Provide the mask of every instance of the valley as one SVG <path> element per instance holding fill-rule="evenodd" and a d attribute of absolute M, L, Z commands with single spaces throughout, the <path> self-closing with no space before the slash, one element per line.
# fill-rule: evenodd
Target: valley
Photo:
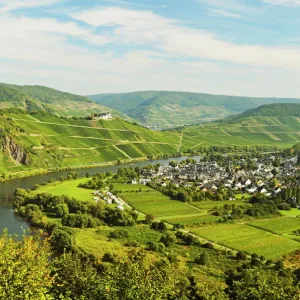
<path fill-rule="evenodd" d="M 139 92 L 119 94 L 100 94 L 87 97 L 99 104 L 107 106 L 113 109 L 120 110 L 124 113 L 135 119 L 143 125 L 153 129 L 168 129 L 183 126 L 215 121 L 253 109 L 265 104 L 280 103 L 300 103 L 300 99 L 278 98 L 255 98 L 247 97 L 227 96 L 196 93 L 165 91 L 147 91 L 143 92 Z"/>

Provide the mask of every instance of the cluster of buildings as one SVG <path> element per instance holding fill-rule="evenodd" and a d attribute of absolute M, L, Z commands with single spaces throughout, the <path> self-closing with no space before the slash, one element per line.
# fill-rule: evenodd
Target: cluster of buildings
<path fill-rule="evenodd" d="M 258 193 L 262 193 L 268 196 L 280 192 L 286 178 L 296 174 L 300 169 L 297 164 L 298 158 L 296 157 L 288 158 L 281 161 L 279 166 L 275 166 L 274 161 L 279 159 L 273 155 L 266 159 L 258 159 L 254 158 L 250 161 L 252 168 L 247 167 L 250 162 L 243 159 L 233 162 L 228 162 L 227 167 L 221 166 L 216 162 L 203 162 L 191 163 L 180 165 L 176 165 L 160 166 L 157 171 L 153 169 L 145 169 L 141 171 L 140 178 L 132 180 L 132 184 L 147 184 L 147 182 L 154 181 L 164 186 L 171 183 L 178 187 L 182 186 L 185 187 L 191 186 L 192 183 L 203 191 L 216 191 L 221 184 L 229 189 L 246 192 L 250 194 Z M 271 180 L 276 179 L 281 184 L 270 184 Z"/>
<path fill-rule="evenodd" d="M 117 204 L 117 207 L 118 209 L 123 211 L 125 209 L 124 206 L 124 202 L 119 199 L 119 198 L 109 191 L 106 192 L 106 195 L 103 194 L 98 190 L 93 193 L 94 197 L 94 201 L 97 203 L 102 200 L 103 201 L 110 205 L 115 204 Z"/>

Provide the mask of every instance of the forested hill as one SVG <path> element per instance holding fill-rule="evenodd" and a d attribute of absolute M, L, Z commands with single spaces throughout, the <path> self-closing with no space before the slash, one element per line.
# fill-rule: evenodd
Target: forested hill
<path fill-rule="evenodd" d="M 257 108 L 249 110 L 235 117 L 235 119 L 255 116 L 276 117 L 300 117 L 300 104 L 296 103 L 279 103 L 275 104 L 263 105 Z"/>
<path fill-rule="evenodd" d="M 29 111 L 42 111 L 60 116 L 86 116 L 92 113 L 105 112 L 109 111 L 111 109 L 95 103 L 85 97 L 72 94 L 41 86 L 20 86 L 0 83 L 0 109 L 7 108 L 20 108 Z M 129 119 L 128 117 L 121 113 L 114 111 L 114 115 Z"/>
<path fill-rule="evenodd" d="M 259 98 L 215 95 L 199 93 L 176 92 L 168 91 L 147 91 L 145 92 L 139 92 L 119 94 L 103 94 L 88 96 L 91 99 L 98 103 L 112 108 L 117 109 L 139 121 L 145 125 L 160 128 L 176 127 L 184 125 L 201 123 L 220 119 L 252 109 L 264 104 L 281 103 L 300 103 L 300 99 L 280 98 Z"/>

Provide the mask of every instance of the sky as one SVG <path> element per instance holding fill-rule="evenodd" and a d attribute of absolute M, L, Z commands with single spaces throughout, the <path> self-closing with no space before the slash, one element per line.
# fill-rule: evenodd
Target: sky
<path fill-rule="evenodd" d="M 82 95 L 101 93 L 114 93 L 149 90 L 170 90 L 232 95 L 271 97 L 300 97 L 300 0 L 0 0 L 0 82 L 27 85 L 42 85 Z"/>

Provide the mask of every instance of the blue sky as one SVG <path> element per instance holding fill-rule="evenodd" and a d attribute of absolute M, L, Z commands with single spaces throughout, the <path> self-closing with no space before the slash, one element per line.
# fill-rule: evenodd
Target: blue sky
<path fill-rule="evenodd" d="M 0 82 L 23 84 L 39 84 L 79 94 L 112 93 L 145 90 L 172 90 L 234 95 L 292 97 L 300 97 L 300 86 L 298 78 L 300 74 L 300 0 L 129 0 L 0 0 Z"/>

